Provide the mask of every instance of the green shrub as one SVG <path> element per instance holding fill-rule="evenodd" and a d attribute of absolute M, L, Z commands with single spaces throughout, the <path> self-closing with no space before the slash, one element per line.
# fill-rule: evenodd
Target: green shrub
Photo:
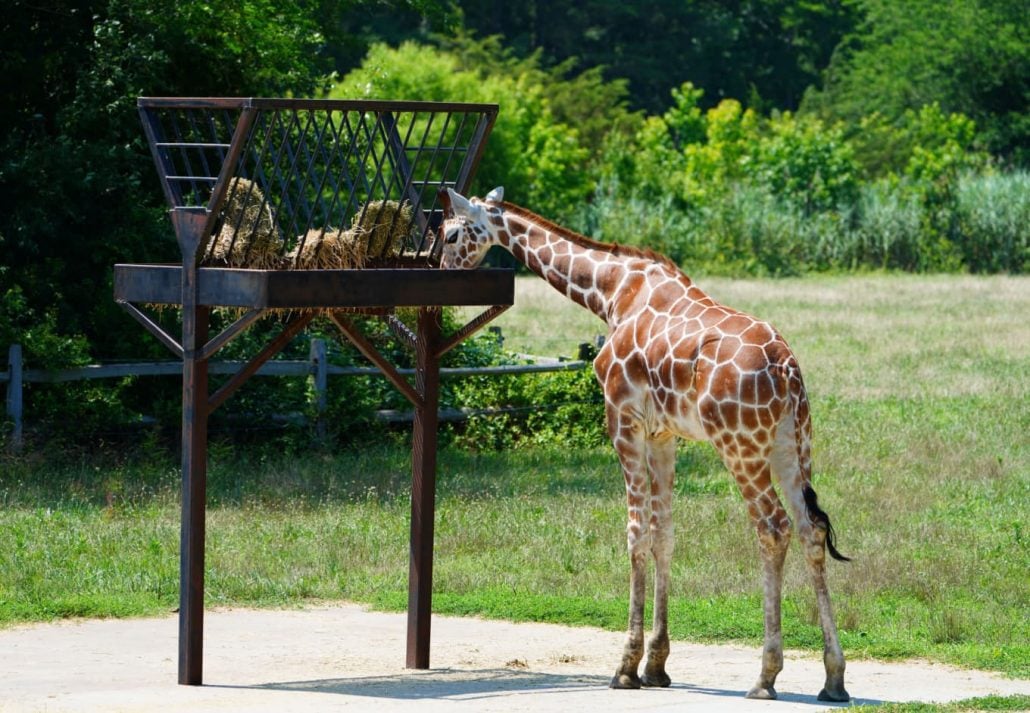
<path fill-rule="evenodd" d="M 575 129 L 555 119 L 544 88 L 530 76 L 495 74 L 484 76 L 463 67 L 457 55 L 407 41 L 395 49 L 382 44 L 373 45 L 361 67 L 346 75 L 331 91 L 330 97 L 349 99 L 363 98 L 482 102 L 500 104 L 500 111 L 476 177 L 474 192 L 482 194 L 498 185 L 505 185 L 507 197 L 543 214 L 560 219 L 567 215 L 569 209 L 583 201 L 590 191 L 589 177 L 581 168 L 588 158 Z"/>
<path fill-rule="evenodd" d="M 952 240 L 961 252 L 963 265 L 973 272 L 999 272 L 1024 273 L 1030 262 L 1030 175 L 1026 171 L 1013 173 L 963 174 L 957 181 L 954 194 L 954 220 L 952 224 Z"/>
<path fill-rule="evenodd" d="M 498 450 L 516 447 L 521 444 L 558 445 L 581 447 L 601 444 L 607 441 L 602 393 L 591 368 L 574 371 L 495 377 L 475 377 L 462 380 L 454 392 L 455 405 L 472 409 L 510 411 L 491 415 L 472 416 L 467 423 L 456 431 L 456 445 L 472 450 Z"/>

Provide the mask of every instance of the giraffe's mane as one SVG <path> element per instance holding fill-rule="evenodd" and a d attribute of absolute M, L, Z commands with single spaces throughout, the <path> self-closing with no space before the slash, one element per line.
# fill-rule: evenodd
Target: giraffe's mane
<path fill-rule="evenodd" d="M 586 249 L 599 250 L 619 257 L 636 258 L 648 260 L 667 266 L 677 272 L 681 272 L 679 266 L 666 256 L 651 249 L 621 245 L 617 243 L 608 243 L 596 240 L 559 225 L 523 207 L 505 201 L 501 204 L 506 211 L 523 218 L 542 228 Z"/>

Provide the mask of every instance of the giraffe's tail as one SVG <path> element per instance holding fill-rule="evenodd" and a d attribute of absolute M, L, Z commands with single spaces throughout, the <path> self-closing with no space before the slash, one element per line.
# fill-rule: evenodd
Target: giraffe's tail
<path fill-rule="evenodd" d="M 819 524 L 825 529 L 826 535 L 826 546 L 830 556 L 839 561 L 851 561 L 851 559 L 843 555 L 836 549 L 835 542 L 835 533 L 828 515 L 819 507 L 816 493 L 810 484 L 805 484 L 803 491 L 804 499 L 810 517 L 812 521 Z"/>
<path fill-rule="evenodd" d="M 822 527 L 826 534 L 826 548 L 831 557 L 839 561 L 852 561 L 849 557 L 843 555 L 836 549 L 836 536 L 829 517 L 818 505 L 817 495 L 811 484 L 810 459 L 809 455 L 810 431 L 807 399 L 800 372 L 795 362 L 787 368 L 787 383 L 794 415 L 799 465 L 806 471 L 803 475 L 805 480 L 802 492 L 808 515 L 813 524 Z M 807 468 L 803 464 L 808 463 Z"/>

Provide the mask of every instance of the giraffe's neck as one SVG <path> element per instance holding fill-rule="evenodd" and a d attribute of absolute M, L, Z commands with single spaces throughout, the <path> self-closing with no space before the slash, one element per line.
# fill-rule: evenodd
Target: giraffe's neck
<path fill-rule="evenodd" d="M 509 210 L 504 214 L 504 225 L 496 232 L 499 243 L 536 274 L 545 279 L 550 285 L 576 303 L 590 310 L 603 320 L 610 323 L 614 306 L 611 298 L 627 272 L 624 260 L 609 247 L 586 239 L 574 239 L 565 231 L 532 214 L 516 213 Z"/>

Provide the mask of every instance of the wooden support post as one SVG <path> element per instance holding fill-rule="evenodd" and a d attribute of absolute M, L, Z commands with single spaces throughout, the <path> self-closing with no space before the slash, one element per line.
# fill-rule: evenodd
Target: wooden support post
<path fill-rule="evenodd" d="M 10 345 L 8 356 L 8 377 L 6 400 L 6 413 L 12 419 L 13 425 L 10 444 L 10 449 L 14 452 L 19 452 L 22 446 L 23 438 L 23 374 L 22 351 L 20 344 Z"/>
<path fill-rule="evenodd" d="M 312 339 L 310 344 L 309 357 L 313 367 L 314 389 L 314 403 L 316 423 L 316 433 L 319 441 L 325 440 L 326 432 L 325 414 L 327 407 L 328 373 L 327 350 L 325 341 L 321 339 Z"/>
<path fill-rule="evenodd" d="M 209 217 L 203 209 L 172 210 L 171 217 L 183 255 L 183 268 L 181 277 L 183 373 L 182 428 L 182 499 L 181 508 L 179 643 L 178 682 L 183 685 L 202 685 L 202 680 L 207 447 L 208 416 L 210 412 L 208 393 L 208 361 L 202 350 L 208 339 L 210 308 L 198 304 L 198 248 L 204 235 Z"/>
<path fill-rule="evenodd" d="M 416 389 L 421 397 L 420 402 L 416 404 L 413 437 L 413 468 L 412 477 L 408 621 L 406 663 L 407 668 L 429 669 L 429 653 L 431 614 L 433 550 L 435 506 L 435 487 L 440 363 L 438 352 L 441 341 L 441 313 L 439 308 L 420 307 L 418 316 L 416 362 Z"/>
<path fill-rule="evenodd" d="M 182 498 L 180 556 L 180 590 L 178 683 L 185 685 L 202 685 L 205 541 L 208 404 L 208 361 L 196 358 L 200 346 L 206 343 L 210 308 L 197 306 L 194 310 L 184 311 L 183 411 L 182 416 Z"/>

